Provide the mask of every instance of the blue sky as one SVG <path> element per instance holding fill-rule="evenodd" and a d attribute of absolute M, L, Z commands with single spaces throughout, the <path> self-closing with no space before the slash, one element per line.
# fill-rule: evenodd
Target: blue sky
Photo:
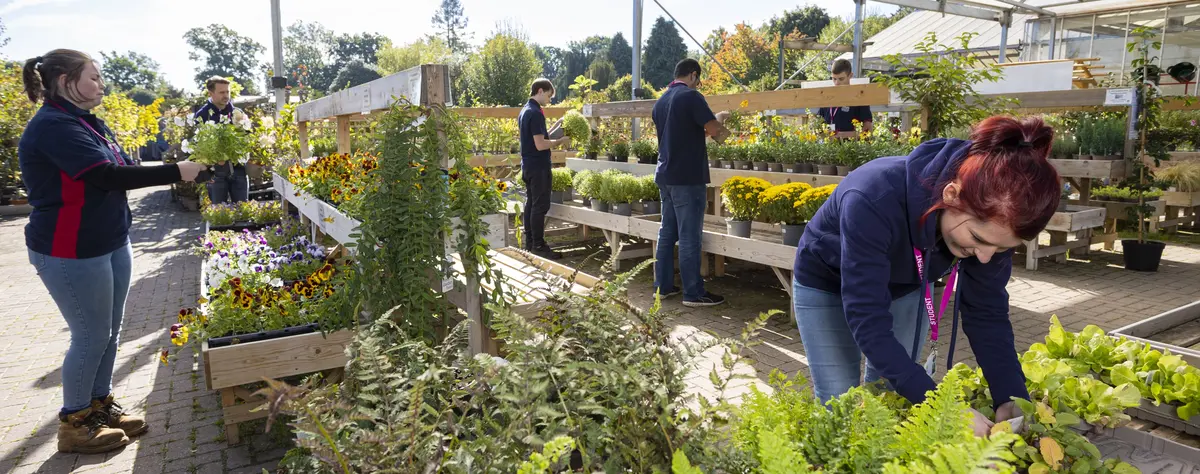
<path fill-rule="evenodd" d="M 252 37 L 269 49 L 260 59 L 268 61 L 271 36 L 269 0 L 245 0 L 240 2 L 161 0 L 0 0 L 0 18 L 7 27 L 11 43 L 0 51 L 0 55 L 21 61 L 57 47 L 80 49 L 99 57 L 99 51 L 137 51 L 158 60 L 168 81 L 177 86 L 190 87 L 196 63 L 187 58 L 189 49 L 181 36 L 188 29 L 221 22 L 245 36 Z M 482 41 L 500 20 L 520 23 L 534 43 L 560 45 L 595 34 L 610 35 L 622 31 L 628 39 L 632 37 L 632 0 L 547 2 L 540 0 L 462 0 L 476 44 Z M 440 0 L 283 0 L 282 15 L 284 26 L 298 20 L 319 22 L 336 32 L 378 32 L 386 35 L 399 44 L 410 42 L 432 32 L 431 18 Z M 714 28 L 744 22 L 757 25 L 787 9 L 806 4 L 811 0 L 658 0 L 700 41 Z M 849 17 L 854 13 L 852 0 L 828 0 L 819 2 L 832 15 Z M 652 0 L 646 0 L 643 34 L 648 36 L 650 24 L 663 12 Z M 891 12 L 895 7 L 869 2 L 868 8 Z M 576 9 L 565 14 L 568 4 Z M 240 11 L 229 6 L 245 7 Z"/>

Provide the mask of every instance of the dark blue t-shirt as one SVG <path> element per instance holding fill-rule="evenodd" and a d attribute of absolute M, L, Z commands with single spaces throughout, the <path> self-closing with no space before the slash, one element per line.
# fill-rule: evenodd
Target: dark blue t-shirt
<path fill-rule="evenodd" d="M 819 110 L 819 114 L 824 120 L 826 124 L 835 124 L 837 132 L 847 132 L 856 131 L 852 121 L 857 120 L 861 123 L 872 122 L 872 115 L 870 106 L 850 106 L 846 107 L 824 107 Z"/>
<path fill-rule="evenodd" d="M 132 161 L 121 150 L 119 159 L 103 140 L 82 123 L 81 119 L 115 144 L 113 132 L 96 116 L 66 101 L 50 101 L 43 105 L 26 127 L 18 144 L 19 164 L 33 210 L 25 230 L 27 247 L 38 253 L 55 257 L 77 259 L 98 257 L 115 251 L 127 242 L 131 219 L 125 191 L 109 191 L 86 183 L 81 179 L 85 173 L 104 164 L 130 165 Z"/>
<path fill-rule="evenodd" d="M 551 150 L 538 150 L 534 140 L 535 135 L 540 135 L 549 140 L 545 116 L 541 106 L 532 97 L 520 112 L 518 118 L 520 145 L 520 151 L 523 169 L 549 169 L 551 165 Z"/>
<path fill-rule="evenodd" d="M 654 181 L 660 185 L 704 185 L 710 183 L 704 125 L 716 119 L 702 94 L 682 83 L 674 82 L 655 103 L 651 116 L 656 126 L 659 149 L 659 158 Z"/>

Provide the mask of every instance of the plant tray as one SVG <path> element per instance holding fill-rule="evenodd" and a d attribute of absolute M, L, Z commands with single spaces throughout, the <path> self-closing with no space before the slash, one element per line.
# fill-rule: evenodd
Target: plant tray
<path fill-rule="evenodd" d="M 1138 342 L 1148 344 L 1156 349 L 1179 355 L 1189 364 L 1200 367 L 1200 350 L 1190 348 L 1197 343 L 1189 343 L 1200 330 L 1200 300 L 1109 332 L 1111 336 L 1123 337 Z"/>
<path fill-rule="evenodd" d="M 1099 429 L 1087 436 L 1101 452 L 1103 458 L 1119 458 L 1133 465 L 1143 472 L 1165 472 L 1190 473 L 1200 471 L 1200 439 L 1179 432 L 1166 427 L 1143 421 L 1134 421 L 1125 426 L 1110 429 L 1104 428 Z"/>
<path fill-rule="evenodd" d="M 258 224 L 251 222 L 233 223 L 235 224 L 220 226 L 214 226 L 206 222 L 205 225 L 205 233 L 212 231 L 240 231 L 245 230 L 256 231 L 268 227 L 280 224 L 280 220 L 271 222 Z"/>
<path fill-rule="evenodd" d="M 246 334 L 238 334 L 215 338 L 208 339 L 208 346 L 211 348 L 223 347 L 238 344 L 248 343 L 273 339 L 316 332 L 319 330 L 319 325 L 315 323 L 269 331 L 263 331 Z"/>
<path fill-rule="evenodd" d="M 1127 409 L 1125 413 L 1133 418 L 1150 422 L 1192 435 L 1200 436 L 1200 416 L 1194 416 L 1186 421 L 1178 417 L 1176 407 L 1168 404 L 1162 404 L 1155 406 L 1149 399 L 1143 399 L 1140 407 Z"/>

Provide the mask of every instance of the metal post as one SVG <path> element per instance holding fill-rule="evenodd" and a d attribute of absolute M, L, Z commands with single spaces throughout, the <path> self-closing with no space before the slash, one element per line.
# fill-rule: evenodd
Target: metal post
<path fill-rule="evenodd" d="M 1056 51 L 1055 44 L 1057 33 L 1057 19 L 1051 16 L 1050 21 L 1049 53 L 1049 57 L 1048 59 L 1052 60 L 1056 59 Z"/>
<path fill-rule="evenodd" d="M 777 86 L 782 86 L 784 83 L 784 71 L 785 61 L 784 57 L 785 53 L 784 44 L 784 40 L 781 36 L 779 43 L 779 47 L 778 76 L 778 82 Z"/>
<path fill-rule="evenodd" d="M 286 77 L 284 69 L 282 38 L 282 28 L 281 21 L 280 0 L 271 0 L 272 37 L 273 57 L 274 69 L 276 77 Z M 286 87 L 274 87 L 276 103 L 275 108 L 275 118 L 279 120 L 283 108 L 287 105 L 288 93 Z"/>
<path fill-rule="evenodd" d="M 1089 42 L 1089 48 L 1087 57 L 1092 58 L 1094 44 L 1095 34 L 1096 19 L 1098 15 L 1092 14 L 1092 22 L 1090 35 Z"/>
<path fill-rule="evenodd" d="M 641 51 L 642 43 L 641 34 L 642 30 L 643 0 L 633 0 L 632 65 L 632 84 L 631 97 L 634 101 L 639 99 L 634 92 L 641 86 Z M 640 118 L 634 117 L 631 121 L 632 125 L 631 134 L 631 138 L 634 142 L 640 138 Z"/>
<path fill-rule="evenodd" d="M 862 50 L 863 38 L 862 27 L 864 19 L 865 0 L 855 0 L 855 18 L 854 41 L 854 56 L 853 71 L 854 77 L 861 77 L 862 73 L 861 69 L 862 65 Z"/>
<path fill-rule="evenodd" d="M 1005 63 L 1007 54 L 1007 42 L 1008 34 L 1011 23 L 1011 19 L 1012 15 L 1011 11 L 1005 11 L 1001 17 L 1001 33 L 1000 38 L 998 63 Z"/>
<path fill-rule="evenodd" d="M 1165 54 L 1167 44 L 1166 41 L 1166 34 L 1167 34 L 1170 11 L 1170 7 L 1164 8 L 1164 18 L 1162 28 L 1162 32 L 1160 41 L 1161 47 L 1159 51 L 1159 61 L 1158 65 L 1161 71 Z"/>
<path fill-rule="evenodd" d="M 1120 75 L 1119 77 L 1122 82 L 1124 82 L 1125 78 L 1124 74 L 1126 65 L 1127 47 L 1121 47 L 1122 54 Z M 1125 29 L 1125 33 L 1124 44 L 1128 46 L 1130 29 L 1131 11 L 1127 11 L 1127 15 Z"/>

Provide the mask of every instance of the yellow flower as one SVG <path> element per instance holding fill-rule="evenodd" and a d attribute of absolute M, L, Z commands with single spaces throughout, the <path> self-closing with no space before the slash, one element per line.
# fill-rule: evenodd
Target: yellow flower
<path fill-rule="evenodd" d="M 165 348 L 159 353 L 159 358 L 160 362 L 164 365 L 168 365 L 168 352 Z"/>
<path fill-rule="evenodd" d="M 740 107 L 743 108 L 748 107 L 749 103 L 748 100 L 742 100 L 740 104 Z"/>

